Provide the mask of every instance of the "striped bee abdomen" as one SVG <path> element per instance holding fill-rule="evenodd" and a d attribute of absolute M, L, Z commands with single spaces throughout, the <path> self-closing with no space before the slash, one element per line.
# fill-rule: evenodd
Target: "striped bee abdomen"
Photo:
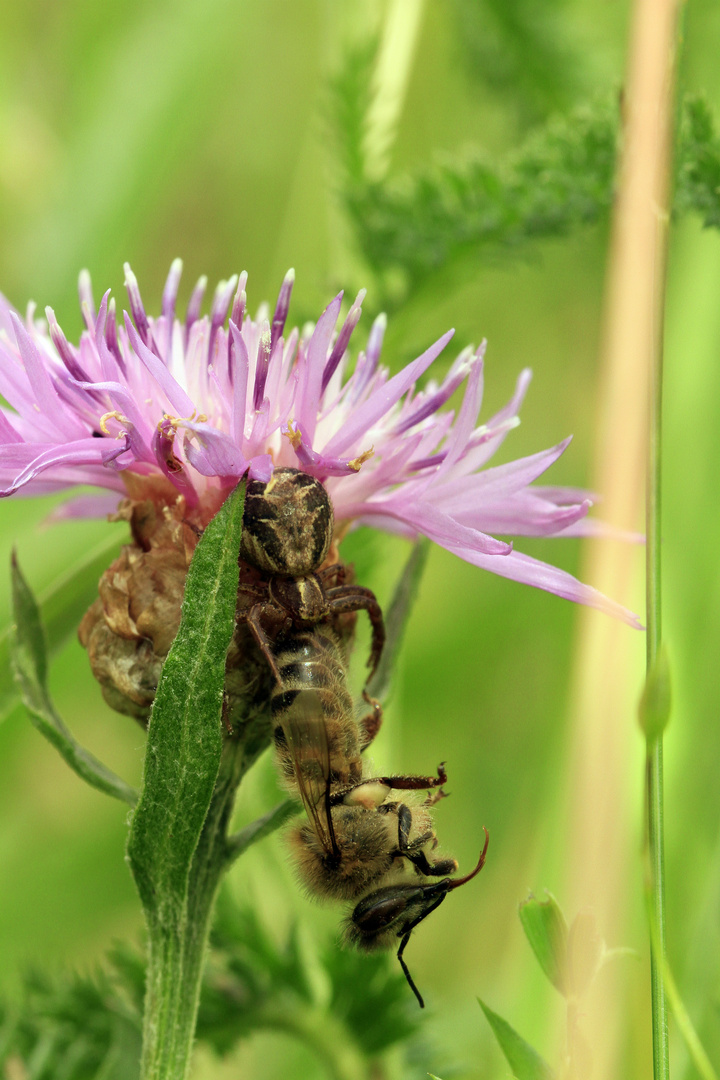
<path fill-rule="evenodd" d="M 296 787 L 298 771 L 309 784 L 320 786 L 324 781 L 334 786 L 352 785 L 360 780 L 362 773 L 358 727 L 354 719 L 352 699 L 347 687 L 345 663 L 337 638 L 329 627 L 317 626 L 306 630 L 296 631 L 287 636 L 277 648 L 275 655 L 281 681 L 272 694 L 271 705 L 277 761 L 283 778 L 290 788 Z"/>

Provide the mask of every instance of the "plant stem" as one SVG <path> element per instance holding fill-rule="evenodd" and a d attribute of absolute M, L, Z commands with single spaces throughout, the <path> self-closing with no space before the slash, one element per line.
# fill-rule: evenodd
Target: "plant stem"
<path fill-rule="evenodd" d="M 142 1080 L 185 1080 L 189 1069 L 205 955 L 215 897 L 223 872 L 227 866 L 226 831 L 238 784 L 249 763 L 241 746 L 228 740 L 225 744 L 216 786 L 190 872 L 186 902 L 182 910 L 162 908 L 163 914 L 148 915 L 149 951 L 143 1033 Z"/>
<path fill-rule="evenodd" d="M 654 1076 L 659 1080 L 669 1076 L 667 1006 L 664 978 L 666 947 L 664 833 L 663 733 L 654 733 L 647 739 L 646 760 L 646 786 L 651 917 L 658 933 L 651 936 L 651 989 Z M 663 351 L 662 346 L 662 300 L 660 300 L 653 373 L 651 377 L 648 444 L 648 470 L 646 500 L 646 580 L 647 602 L 647 667 L 648 677 L 655 670 L 661 639 L 662 624 L 661 589 L 661 460 Z M 658 283 L 659 293 L 664 296 L 664 280 Z"/>
<path fill-rule="evenodd" d="M 648 680 L 655 676 L 661 639 L 661 429 L 663 337 L 674 108 L 674 72 L 679 0 L 636 0 L 626 86 L 624 138 L 616 228 L 625 248 L 623 271 L 615 284 L 625 291 L 625 317 L 616 327 L 643 377 L 643 392 L 635 406 L 647 403 L 646 537 L 647 659 Z M 649 873 L 648 892 L 651 921 L 657 932 L 651 934 L 651 991 L 653 1067 L 654 1080 L 669 1080 L 667 1008 L 664 980 L 666 938 L 665 921 L 665 895 L 662 730 L 647 729 L 646 768 L 647 844 Z"/>

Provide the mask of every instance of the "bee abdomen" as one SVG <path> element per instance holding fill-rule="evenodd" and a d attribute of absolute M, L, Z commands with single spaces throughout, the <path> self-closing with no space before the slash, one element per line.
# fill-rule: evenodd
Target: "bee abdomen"
<path fill-rule="evenodd" d="M 362 772 L 358 731 L 354 720 L 352 698 L 346 686 L 344 665 L 340 648 L 332 631 L 325 628 L 314 627 L 290 635 L 277 650 L 276 659 L 281 681 L 272 693 L 271 704 L 277 759 L 284 779 L 292 786 L 298 771 L 309 780 L 320 781 L 323 754 L 329 773 L 328 779 L 331 784 L 351 784 L 360 779 Z"/>

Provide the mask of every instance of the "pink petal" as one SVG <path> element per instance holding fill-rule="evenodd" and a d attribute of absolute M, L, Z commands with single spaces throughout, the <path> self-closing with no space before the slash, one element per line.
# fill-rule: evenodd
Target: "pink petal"
<path fill-rule="evenodd" d="M 116 510 L 118 505 L 118 494 L 111 495 L 82 495 L 69 500 L 54 509 L 45 519 L 45 523 L 50 524 L 63 521 L 79 519 L 100 519 L 105 518 Z"/>
<path fill-rule="evenodd" d="M 383 501 L 372 501 L 345 507 L 344 516 L 351 517 L 366 518 L 374 514 L 395 518 L 409 526 L 415 534 L 423 534 L 451 551 L 461 546 L 501 558 L 507 557 L 512 550 L 512 544 L 488 536 L 476 529 L 465 526 L 427 502 L 402 502 L 398 499 L 388 499 Z"/>
<path fill-rule="evenodd" d="M 315 435 L 322 384 L 323 374 L 328 357 L 329 347 L 339 314 L 343 295 L 341 291 L 326 308 L 317 323 L 307 346 L 305 362 L 300 378 L 296 400 L 297 414 L 294 419 L 302 424 L 311 444 Z"/>
<path fill-rule="evenodd" d="M 273 473 L 273 462 L 272 457 L 268 454 L 257 455 L 250 459 L 250 466 L 248 472 L 249 479 L 265 483 L 269 482 Z"/>
<path fill-rule="evenodd" d="M 324 454 L 313 451 L 301 425 L 296 423 L 292 431 L 293 437 L 291 441 L 298 463 L 301 469 L 321 479 L 330 476 L 351 476 L 358 472 L 359 466 L 350 459 L 341 459 L 328 457 Z"/>
<path fill-rule="evenodd" d="M 594 504 L 602 501 L 600 496 L 586 489 L 562 486 L 535 485 L 532 490 L 537 495 L 559 505 L 565 505 L 577 503 L 588 499 Z"/>
<path fill-rule="evenodd" d="M 586 516 L 592 504 L 587 500 L 580 504 L 559 507 L 547 501 L 536 497 L 530 489 L 506 498 L 497 498 L 474 508 L 470 505 L 464 510 L 456 511 L 454 515 L 459 521 L 489 533 L 518 536 L 551 536 L 572 527 Z"/>
<path fill-rule="evenodd" d="M 248 462 L 228 436 L 204 424 L 194 423 L 185 425 L 194 436 L 186 434 L 184 440 L 184 451 L 188 461 L 201 475 L 222 477 L 241 476 L 247 471 Z"/>
<path fill-rule="evenodd" d="M 177 416 L 182 417 L 189 417 L 195 413 L 195 405 L 182 388 L 172 376 L 165 365 L 141 340 L 127 313 L 124 313 L 125 328 L 134 351 L 157 383 L 161 387 Z"/>
<path fill-rule="evenodd" d="M 462 476 L 452 480 L 446 480 L 442 487 L 441 497 L 443 506 L 449 510 L 467 505 L 475 498 L 480 506 L 481 501 L 510 497 L 530 484 L 549 468 L 563 453 L 571 441 L 571 436 L 555 446 L 544 451 L 475 473 L 470 476 Z"/>
<path fill-rule="evenodd" d="M 517 416 L 532 378 L 532 369 L 526 368 L 521 373 L 517 381 L 515 393 L 509 403 L 496 413 L 485 425 L 490 432 L 498 428 L 497 432 L 490 440 L 484 440 L 482 446 L 471 453 L 472 460 L 471 465 L 472 470 L 480 468 L 489 461 L 496 452 L 513 426 L 509 422 Z"/>
<path fill-rule="evenodd" d="M 39 447 L 25 444 L 24 460 L 31 454 L 35 455 L 13 478 L 8 488 L 0 491 L 0 497 L 7 497 L 32 480 L 40 473 L 57 466 L 65 467 L 91 465 L 106 465 L 125 450 L 124 446 L 116 446 L 111 454 L 102 444 L 107 441 L 90 438 L 44 448 L 38 453 Z M 6 476 L 12 467 L 14 455 L 7 453 L 6 447 L 2 460 L 2 477 Z M 19 443 L 10 448 L 11 451 L 19 451 Z"/>
<path fill-rule="evenodd" d="M 337 457 L 350 450 L 361 437 L 367 434 L 373 425 L 395 404 L 441 353 L 454 334 L 454 330 L 449 330 L 418 358 L 377 390 L 370 397 L 364 404 L 355 409 L 348 421 L 323 449 L 324 454 Z"/>
<path fill-rule="evenodd" d="M 80 425 L 75 417 L 67 414 L 48 371 L 47 366 L 17 315 L 13 312 L 11 317 L 17 343 L 34 398 L 34 402 L 45 416 L 51 419 L 56 429 L 67 437 L 77 436 L 80 432 Z"/>
<path fill-rule="evenodd" d="M 0 443 L 14 443 L 23 441 L 21 437 L 12 425 L 8 416 L 4 410 L 0 407 Z"/>
<path fill-rule="evenodd" d="M 506 557 L 491 556 L 461 548 L 455 548 L 453 552 L 470 563 L 503 577 L 553 593 L 562 598 L 593 607 L 619 619 L 636 629 L 644 628 L 635 614 L 623 606 L 613 601 L 597 590 L 580 582 L 567 572 L 514 550 Z"/>
<path fill-rule="evenodd" d="M 247 389 L 249 370 L 249 359 L 245 343 L 239 330 L 232 319 L 229 324 L 231 339 L 230 358 L 233 389 L 232 434 L 235 443 L 239 446 L 243 445 L 247 397 Z"/>

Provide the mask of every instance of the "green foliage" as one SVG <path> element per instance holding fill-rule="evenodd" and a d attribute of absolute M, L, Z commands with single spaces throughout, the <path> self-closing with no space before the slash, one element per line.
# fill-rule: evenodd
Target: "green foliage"
<path fill-rule="evenodd" d="M 344 198 L 364 257 L 379 275 L 391 269 L 404 271 L 411 287 L 429 273 L 462 254 L 470 252 L 488 257 L 517 249 L 538 238 L 567 235 L 577 226 L 597 221 L 610 207 L 616 156 L 617 125 L 615 108 L 603 103 L 579 108 L 567 117 L 552 119 L 502 162 L 477 149 L 461 158 L 448 158 L 411 175 L 349 188 Z"/>
<path fill-rule="evenodd" d="M 243 744 L 222 740 L 222 715 L 227 651 L 234 631 L 245 484 L 241 481 L 205 529 L 188 568 L 180 627 L 163 667 L 149 723 L 143 787 L 128 838 L 128 860 L 144 907 L 149 936 L 149 964 L 145 1002 L 142 1065 L 142 1080 L 184 1080 L 188 1076 L 209 923 L 218 882 L 227 863 L 226 830 L 243 764 Z"/>
<path fill-rule="evenodd" d="M 567 994 L 567 958 L 568 928 L 561 910 L 552 894 L 547 893 L 547 900 L 541 901 L 531 896 L 519 905 L 519 917 L 527 938 L 545 975 L 562 994 Z"/>
<path fill-rule="evenodd" d="M 331 980 L 330 1010 L 345 1025 L 366 1056 L 371 1057 L 398 1043 L 408 1040 L 420 1029 L 421 1014 L 393 954 L 385 952 L 369 954 L 341 947 L 333 941 L 323 952 L 323 965 Z"/>
<path fill-rule="evenodd" d="M 366 178 L 366 164 L 365 143 L 367 135 L 367 116 L 372 98 L 372 80 L 379 42 L 377 36 L 372 36 L 346 50 L 341 66 L 329 83 L 329 117 L 332 128 L 342 135 L 338 143 L 341 171 L 346 184 L 351 187 L 362 184 Z"/>
<path fill-rule="evenodd" d="M 704 227 L 720 228 L 720 140 L 715 131 L 715 122 L 709 106 L 705 100 L 699 97 L 691 97 L 686 100 L 681 125 L 681 139 L 677 178 L 677 190 L 675 206 L 680 212 L 691 210 L 701 215 Z"/>
<path fill-rule="evenodd" d="M 459 31 L 458 40 L 466 55 L 468 72 L 472 77 L 504 95 L 505 99 L 514 103 L 521 117 L 530 119 L 545 115 L 548 111 L 567 107 L 580 75 L 578 53 L 572 49 L 567 33 L 568 17 L 567 4 L 562 0 L 454 0 Z"/>
<path fill-rule="evenodd" d="M 208 966 L 202 985 L 196 1038 L 222 1057 L 234 1051 L 239 1042 L 259 1030 L 286 1030 L 328 1060 L 328 1048 L 323 1045 L 323 1032 L 352 1048 L 359 1061 L 367 1060 L 361 1075 L 372 1075 L 372 1061 L 388 1048 L 408 1041 L 418 1032 L 420 1015 L 401 974 L 388 954 L 368 956 L 338 948 L 335 942 L 320 950 L 321 982 L 326 988 L 318 1001 L 318 971 L 302 947 L 295 927 L 281 940 L 266 930 L 254 909 L 238 907 L 227 891 L 220 892 Z M 139 952 L 125 945 L 114 946 L 105 969 L 90 977 L 77 974 L 53 976 L 33 972 L 25 975 L 22 990 L 12 1007 L 0 1000 L 0 1076 L 9 1060 L 24 1068 L 29 1080 L 138 1080 L 145 965 Z"/>
<path fill-rule="evenodd" d="M 21 992 L 12 1006 L 0 1002 L 0 1073 L 5 1077 L 26 1077 L 30 1080 L 137 1080 L 139 1073 L 140 1041 L 140 1014 L 125 994 L 113 972 L 97 974 L 92 978 L 76 974 L 52 978 L 45 972 L 36 971 L 26 975 Z"/>
<path fill-rule="evenodd" d="M 143 789 L 132 823 L 128 843 L 128 858 L 146 913 L 179 921 L 186 906 L 190 868 L 211 800 L 220 765 L 222 749 L 221 719 L 226 653 L 233 633 L 238 576 L 238 558 L 244 500 L 244 483 L 231 494 L 206 529 L 194 553 L 187 575 L 180 628 L 164 665 L 150 719 Z"/>
<path fill-rule="evenodd" d="M 13 555 L 11 567 L 13 606 L 15 625 L 10 644 L 14 675 L 23 701 L 34 725 L 60 753 L 68 765 L 88 784 L 133 806 L 137 799 L 137 792 L 123 781 L 78 743 L 54 708 L 47 689 L 47 645 L 37 603 L 19 568 L 17 558 Z"/>
<path fill-rule="evenodd" d="M 47 649 L 50 656 L 57 652 L 73 634 L 83 614 L 97 596 L 97 583 L 119 545 L 117 535 L 113 534 L 89 552 L 84 553 L 50 584 L 38 598 L 38 603 L 42 613 L 42 623 L 47 642 Z M 17 704 L 19 693 L 11 673 L 10 656 L 11 628 L 9 625 L 0 632 L 0 720 L 4 719 Z"/>
<path fill-rule="evenodd" d="M 296 928 L 292 930 L 284 943 L 279 944 L 270 936 L 253 910 L 237 908 L 224 890 L 219 897 L 211 939 L 212 951 L 198 1014 L 198 1038 L 208 1042 L 219 1054 L 227 1054 L 238 1041 L 259 1028 L 273 1025 L 270 1019 L 276 1012 L 285 1010 L 290 1015 L 302 1002 L 306 1005 L 313 999 L 309 975 L 301 954 Z"/>
<path fill-rule="evenodd" d="M 508 1022 L 495 1013 L 478 998 L 481 1007 L 506 1058 L 516 1080 L 552 1080 L 554 1073 L 534 1048 L 515 1031 Z"/>
<path fill-rule="evenodd" d="M 528 245 L 542 238 L 567 236 L 580 227 L 605 218 L 612 204 L 619 139 L 619 111 L 617 99 L 582 104 L 565 115 L 554 115 L 539 125 L 523 143 L 500 160 L 477 147 L 457 156 L 448 155 L 410 173 L 379 182 L 368 180 L 364 152 L 365 125 L 377 42 L 371 41 L 349 53 L 346 66 L 332 84 L 336 142 L 345 180 L 342 196 L 361 252 L 386 289 L 385 304 L 407 297 L 428 275 L 467 254 L 487 260 L 526 252 Z M 676 155 L 675 212 L 699 212 L 706 227 L 720 228 L 720 142 L 709 106 L 701 98 L 689 97 L 682 108 Z M 531 79 L 541 78 L 528 67 L 532 55 L 548 73 L 556 61 L 525 48 L 530 36 L 537 43 L 534 0 L 517 0 L 513 4 L 484 0 L 511 40 L 515 36 L 523 68 Z M 474 15 L 463 38 L 470 50 L 485 49 L 483 35 L 473 35 Z M 457 0 L 463 22 L 478 8 L 476 0 Z M 503 65 L 511 62 L 512 51 L 503 54 Z M 567 70 L 558 62 L 556 71 Z"/>
<path fill-rule="evenodd" d="M 293 927 L 281 943 L 266 930 L 254 909 L 237 907 L 226 892 L 221 892 L 211 939 L 212 957 L 204 984 L 198 1019 L 198 1038 L 210 1043 L 218 1053 L 227 1054 L 238 1040 L 259 1029 L 285 1029 L 319 1050 L 323 1015 L 330 1028 L 368 1059 L 410 1038 L 419 1027 L 419 1014 L 408 991 L 406 981 L 387 954 L 366 955 L 339 947 L 334 941 L 320 952 L 321 971 L 329 987 L 326 1004 L 317 1000 L 317 977 Z"/>

